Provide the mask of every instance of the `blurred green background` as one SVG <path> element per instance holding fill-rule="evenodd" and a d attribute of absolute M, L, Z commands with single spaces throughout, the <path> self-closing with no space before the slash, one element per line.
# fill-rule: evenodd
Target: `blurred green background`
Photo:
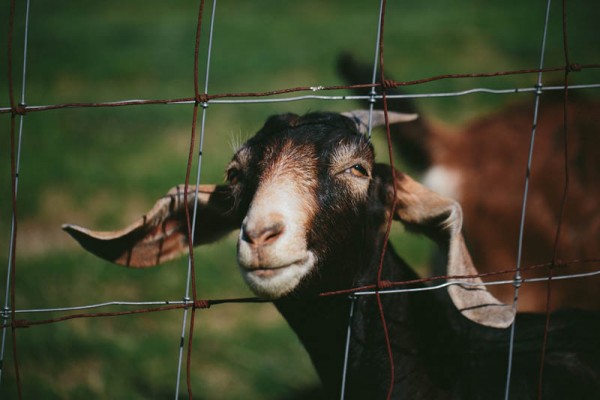
<path fill-rule="evenodd" d="M 18 200 L 17 289 L 16 304 L 19 309 L 84 305 L 107 301 L 181 300 L 185 291 L 187 259 L 181 259 L 151 270 L 126 270 L 99 260 L 81 250 L 60 228 L 61 223 L 70 222 L 101 229 L 116 229 L 139 217 L 169 188 L 184 181 L 192 120 L 192 105 L 160 105 L 30 112 L 24 119 Z M 102 1 L 32 1 L 25 101 L 30 105 L 192 97 L 194 40 L 199 1 L 106 0 Z M 366 62 L 373 61 L 379 1 L 307 0 L 301 2 L 256 0 L 252 1 L 222 1 L 217 4 L 209 93 L 266 91 L 291 87 L 343 84 L 335 71 L 336 56 L 347 50 Z M 174 397 L 182 311 L 78 320 L 17 330 L 18 352 L 24 395 L 27 399 L 158 399 Z M 386 18 L 385 57 L 387 70 L 398 80 L 411 80 L 442 74 L 538 68 L 545 1 L 432 0 L 425 2 L 389 1 Z M 197 312 L 192 361 L 192 388 L 196 399 L 291 399 L 318 381 L 307 357 L 289 328 L 270 304 L 231 304 Z M 252 135 L 272 113 L 357 109 L 358 103 L 305 101 L 292 103 L 227 105 L 213 104 L 207 110 L 202 182 L 221 182 L 233 144 Z M 199 298 L 243 297 L 251 295 L 237 274 L 234 237 L 196 251 Z M 600 53 L 599 2 L 590 0 L 568 3 L 570 57 L 573 63 L 598 63 Z M 479 94 L 461 97 L 419 100 L 418 105 L 432 118 L 454 125 L 515 100 L 531 98 L 530 94 L 506 96 Z M 10 227 L 10 115 L 0 113 L 0 277 L 6 276 Z M 463 90 L 479 86 L 502 88 L 533 86 L 536 75 L 497 78 L 448 80 L 406 88 L 411 93 Z M 420 270 L 426 267 L 430 243 L 406 236 L 396 226 L 393 239 L 401 254 Z M 552 6 L 546 58 L 546 66 L 563 65 L 560 1 Z M 8 107 L 6 50 L 9 1 L 0 4 L 0 107 Z M 19 1 L 16 8 L 13 73 L 17 96 L 20 92 L 25 1 Z M 0 390 L 1 399 L 17 398 L 10 334 Z M 209 20 L 212 2 L 207 2 L 200 61 L 203 87 Z M 599 83 L 600 73 L 590 70 L 571 75 L 571 83 Z M 387 159 L 380 131 L 375 136 L 381 160 Z M 545 75 L 545 83 L 559 82 L 562 73 Z M 65 315 L 64 313 L 21 316 L 34 319 Z M 4 282 L 0 293 L 4 302 Z"/>

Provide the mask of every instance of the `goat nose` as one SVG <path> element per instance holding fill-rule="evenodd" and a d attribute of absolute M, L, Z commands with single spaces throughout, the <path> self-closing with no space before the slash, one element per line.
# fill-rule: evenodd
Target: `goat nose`
<path fill-rule="evenodd" d="M 253 227 L 243 226 L 241 239 L 254 246 L 262 246 L 270 244 L 276 241 L 281 236 L 284 231 L 284 224 L 280 222 L 275 222 L 267 225 L 261 224 Z"/>

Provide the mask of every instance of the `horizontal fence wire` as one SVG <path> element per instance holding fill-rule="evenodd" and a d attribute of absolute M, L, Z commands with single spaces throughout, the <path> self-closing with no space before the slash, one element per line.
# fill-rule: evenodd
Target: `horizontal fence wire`
<path fill-rule="evenodd" d="M 30 113 L 77 108 L 98 108 L 155 105 L 194 105 L 190 150 L 184 192 L 187 197 L 192 163 L 197 160 L 196 188 L 200 181 L 206 111 L 209 105 L 225 105 L 292 102 L 310 100 L 336 101 L 353 100 L 370 100 L 372 109 L 374 100 L 387 100 L 396 98 L 411 99 L 467 96 L 480 93 L 497 94 L 535 93 L 537 100 L 544 92 L 563 91 L 566 98 L 568 91 L 600 88 L 600 83 L 569 85 L 567 77 L 570 73 L 600 68 L 600 64 L 570 64 L 566 36 L 566 14 L 563 15 L 565 38 L 565 66 L 543 67 L 543 53 L 540 68 L 482 73 L 447 74 L 409 81 L 386 80 L 383 74 L 384 55 L 383 38 L 385 10 L 385 0 L 381 2 L 380 18 L 372 82 L 357 85 L 315 86 L 294 87 L 262 92 L 209 94 L 208 89 L 213 27 L 215 20 L 216 0 L 212 3 L 209 42 L 204 91 L 200 91 L 198 76 L 199 45 L 204 1 L 200 1 L 194 63 L 194 97 L 166 99 L 138 99 L 103 102 L 38 105 L 27 105 L 25 101 L 27 58 L 27 36 L 29 9 L 28 0 L 25 25 L 24 58 L 22 68 L 22 94 L 20 103 L 14 101 L 11 51 L 14 20 L 14 0 L 11 5 L 8 52 L 10 107 L 0 107 L 0 114 L 11 114 L 11 137 L 16 138 L 12 145 L 12 162 L 13 198 L 12 227 L 5 305 L 1 313 L 3 322 L 2 361 L 4 357 L 4 339 L 8 328 L 12 328 L 14 360 L 19 398 L 22 397 L 17 354 L 16 329 L 62 322 L 72 319 L 108 317 L 177 310 L 184 310 L 175 398 L 179 397 L 180 374 L 184 352 L 183 345 L 188 325 L 187 380 L 188 397 L 192 397 L 190 378 L 190 364 L 195 311 L 223 304 L 263 303 L 271 300 L 250 297 L 222 299 L 200 299 L 197 294 L 192 242 L 197 211 L 195 207 L 192 216 L 187 214 L 190 245 L 187 283 L 184 300 L 129 301 L 111 301 L 93 304 L 58 307 L 18 309 L 14 300 L 14 280 L 16 274 L 14 244 L 17 234 L 16 210 L 21 142 L 24 117 Z M 600 275 L 600 259 L 557 261 L 556 254 L 552 262 L 533 266 L 521 266 L 518 259 L 516 268 L 496 272 L 465 276 L 438 276 L 394 283 L 383 279 L 380 271 L 376 284 L 319 294 L 321 296 L 349 296 L 352 300 L 359 296 L 371 296 L 439 290 L 452 285 L 471 286 L 515 285 L 570 279 L 582 279 Z M 460 91 L 405 94 L 391 94 L 387 90 L 449 79 L 468 79 L 518 75 L 538 73 L 538 82 L 535 87 L 497 88 L 478 87 Z M 541 82 L 542 73 L 561 72 L 565 75 L 565 85 L 543 86 Z M 597 270 L 589 272 L 556 274 L 557 269 L 568 270 L 569 267 L 581 263 L 592 263 Z M 371 89 L 370 95 L 322 95 L 314 93 L 350 89 Z M 461 279 L 507 275 L 516 274 L 513 279 L 498 279 L 475 284 Z M 24 319 L 20 317 L 46 313 L 72 313 L 51 319 Z M 521 273 L 546 268 L 550 274 L 544 277 L 524 278 Z M 195 154 L 197 116 L 199 106 L 202 112 L 198 148 Z M 127 308 L 121 311 L 105 312 L 75 313 L 109 308 Z M 375 81 L 378 62 L 380 69 L 381 82 Z M 18 134 L 15 134 L 15 120 L 18 116 L 19 122 Z M 418 283 L 429 283 L 423 287 L 407 287 Z M 388 394 L 389 399 L 395 384 L 391 381 Z M 381 309 L 381 319 L 384 326 L 387 321 Z M 187 321 L 187 311 L 191 309 L 191 322 Z M 313 94 L 292 96 L 306 91 Z M 568 188 L 567 183 L 563 200 L 563 208 Z M 395 367 L 390 353 L 391 371 Z M 508 398 L 509 386 L 507 381 L 506 398 Z M 560 234 L 560 220 L 556 240 Z M 345 381 L 345 371 L 340 371 Z M 515 295 L 515 307 L 519 296 Z M 344 395 L 344 387 L 342 383 L 342 399 Z M 565 105 L 565 128 L 567 114 Z M 388 146 L 390 145 L 388 124 Z"/>
<path fill-rule="evenodd" d="M 195 302 L 190 300 L 124 301 L 112 301 L 86 305 L 27 309 L 15 309 L 15 314 L 34 314 L 58 312 L 67 312 L 118 307 L 144 307 L 148 310 L 159 311 L 190 308 L 194 307 L 204 309 L 217 305 L 226 304 L 269 303 L 273 300 L 255 297 L 242 297 L 238 298 L 214 299 L 202 299 Z M 433 291 L 454 285 L 465 286 L 487 286 L 514 285 L 514 279 L 493 280 L 476 283 L 464 280 L 477 277 L 484 278 L 513 274 L 518 270 L 514 268 L 500 271 L 461 276 L 452 275 L 436 276 L 404 281 L 381 280 L 379 294 L 394 294 Z M 525 285 L 540 282 L 587 278 L 596 276 L 600 276 L 600 259 L 588 259 L 584 260 L 574 260 L 558 264 L 548 263 L 521 267 L 520 271 L 524 273 L 541 269 L 560 268 L 565 269 L 580 264 L 593 264 L 594 271 L 578 273 L 556 275 L 545 277 L 521 278 L 521 284 Z M 356 296 L 375 295 L 376 284 L 363 286 L 322 293 L 318 296 L 325 297 L 345 295 Z M 418 288 L 410 287 L 399 287 L 448 280 L 452 280 L 452 282 L 437 283 Z M 30 321 L 37 325 L 57 322 L 55 319 L 41 321 Z M 69 319 L 89 317 L 94 314 L 87 314 L 70 315 Z M 145 309 L 131 311 L 119 312 L 113 316 L 122 315 L 126 313 L 136 313 Z M 27 325 L 29 321 L 20 319 L 20 324 Z M 5 312 L 3 318 L 10 319 L 10 313 Z M 111 313 L 102 313 L 101 316 L 111 316 Z M 8 327 L 10 323 L 1 326 Z M 158 306 L 153 308 L 149 306 Z"/>
<path fill-rule="evenodd" d="M 376 85 L 349 85 L 330 87 L 320 86 L 278 90 L 276 94 L 252 93 L 246 93 L 241 96 L 236 96 L 232 94 L 215 95 L 215 98 L 201 102 L 206 107 L 212 104 L 253 104 L 258 103 L 262 104 L 294 102 L 310 100 L 338 101 L 345 100 L 381 100 L 382 96 L 378 94 L 374 95 L 307 95 L 287 97 L 270 97 L 290 93 L 306 91 L 315 92 L 333 90 L 361 89 L 380 86 Z M 196 103 L 197 99 L 187 98 L 154 100 L 150 99 L 134 99 L 95 103 L 69 103 L 54 105 L 33 105 L 21 106 L 14 110 L 9 107 L 0 107 L 0 114 L 14 113 L 19 114 L 74 108 L 105 108 L 150 105 L 192 105 Z M 457 97 L 483 93 L 490 94 L 509 94 L 530 93 L 552 91 L 565 91 L 564 86 L 553 85 L 538 87 L 521 87 L 502 89 L 487 88 L 483 87 L 451 92 L 441 92 L 406 94 L 388 94 L 387 99 L 415 99 Z M 569 86 L 567 90 L 596 89 L 600 88 L 600 84 L 579 84 Z"/>

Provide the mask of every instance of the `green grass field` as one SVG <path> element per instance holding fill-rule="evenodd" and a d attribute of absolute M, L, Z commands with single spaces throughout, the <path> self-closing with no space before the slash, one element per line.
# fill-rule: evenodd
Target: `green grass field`
<path fill-rule="evenodd" d="M 187 259 L 177 260 L 152 270 L 126 270 L 98 260 L 77 247 L 59 228 L 66 221 L 105 230 L 120 227 L 140 216 L 169 188 L 184 181 L 192 120 L 192 105 L 163 105 L 92 109 L 70 109 L 30 113 L 24 119 L 18 201 L 16 304 L 18 309 L 75 306 L 115 300 L 130 301 L 181 300 L 185 291 Z M 198 2 L 186 0 L 172 2 L 139 0 L 90 2 L 64 1 L 31 2 L 26 99 L 28 105 L 193 97 L 193 54 Z M 366 62 L 373 59 L 379 1 L 291 1 L 254 0 L 218 2 L 208 93 L 265 91 L 292 87 L 342 84 L 335 72 L 335 60 L 340 51 L 351 51 Z M 25 399 L 158 399 L 174 397 L 182 311 L 78 320 L 17 330 L 18 355 Z M 412 80 L 435 75 L 538 68 L 545 1 L 430 1 L 424 2 L 388 1 L 385 40 L 386 67 L 397 80 Z M 195 399 L 287 399 L 318 381 L 307 357 L 292 333 L 270 304 L 220 305 L 197 313 L 191 376 Z M 201 182 L 221 182 L 233 143 L 254 134 L 269 114 L 315 110 L 344 110 L 360 107 L 358 103 L 307 101 L 291 103 L 229 105 L 213 104 L 208 108 Z M 202 298 L 244 297 L 251 295 L 237 274 L 234 237 L 196 251 L 198 295 Z M 598 63 L 600 56 L 599 2 L 590 0 L 569 3 L 569 44 L 572 63 Z M 481 94 L 454 98 L 420 100 L 419 104 L 428 115 L 453 125 L 528 95 L 500 96 Z M 0 113 L 0 282 L 6 275 L 10 226 L 10 115 Z M 446 80 L 406 89 L 414 93 L 461 90 L 479 86 L 498 88 L 533 86 L 536 75 L 497 78 Z M 406 238 L 399 227 L 394 228 L 394 241 L 401 254 L 418 268 L 426 268 L 430 244 L 418 238 Z M 563 65 L 560 3 L 552 6 L 546 66 Z M 24 5 L 17 2 L 14 42 L 14 81 L 20 94 Z M 0 389 L 1 399 L 17 398 L 10 334 Z M 0 107 L 8 107 L 6 51 L 0 57 Z M 0 48 L 5 49 L 9 4 L 5 0 L 0 6 Z M 586 71 L 571 75 L 571 83 L 599 83 L 600 72 Z M 200 77 L 203 86 L 209 18 L 206 14 L 202 37 Z M 382 161 L 387 158 L 380 131 L 375 139 Z M 65 315 L 58 313 L 20 316 L 34 320 Z M 561 73 L 546 76 L 546 83 L 559 82 Z M 184 382 L 181 397 L 187 396 Z"/>

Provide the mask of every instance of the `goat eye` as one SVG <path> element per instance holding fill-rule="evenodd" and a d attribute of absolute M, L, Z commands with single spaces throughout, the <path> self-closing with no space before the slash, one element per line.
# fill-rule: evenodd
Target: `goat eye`
<path fill-rule="evenodd" d="M 355 164 L 347 170 L 350 173 L 354 176 L 362 178 L 364 178 L 368 177 L 368 173 L 366 169 L 361 165 L 359 164 Z"/>
<path fill-rule="evenodd" d="M 230 184 L 234 185 L 238 183 L 240 179 L 241 175 L 241 171 L 235 168 L 232 168 L 227 171 L 226 176 L 227 174 L 227 180 Z"/>

